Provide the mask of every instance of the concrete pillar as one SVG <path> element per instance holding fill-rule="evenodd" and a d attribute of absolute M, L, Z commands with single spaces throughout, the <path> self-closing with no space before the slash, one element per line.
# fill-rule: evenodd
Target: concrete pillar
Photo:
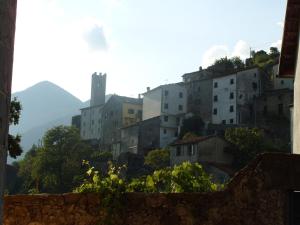
<path fill-rule="evenodd" d="M 10 103 L 11 93 L 11 86 L 13 63 L 14 42 L 15 30 L 16 12 L 17 4 L 17 0 L 0 0 L 0 225 L 4 224 L 3 223 L 3 204 L 5 169 L 6 165 L 7 153 L 7 138 L 9 126 L 8 124 L 9 120 L 8 121 Z"/>

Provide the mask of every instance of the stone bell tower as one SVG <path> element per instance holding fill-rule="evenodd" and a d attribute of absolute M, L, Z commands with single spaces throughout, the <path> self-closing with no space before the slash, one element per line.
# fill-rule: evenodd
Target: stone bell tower
<path fill-rule="evenodd" d="M 106 74 L 102 74 L 102 73 L 97 74 L 97 72 L 96 72 L 92 75 L 91 90 L 91 95 L 90 106 L 96 106 L 105 104 L 106 83 Z"/>

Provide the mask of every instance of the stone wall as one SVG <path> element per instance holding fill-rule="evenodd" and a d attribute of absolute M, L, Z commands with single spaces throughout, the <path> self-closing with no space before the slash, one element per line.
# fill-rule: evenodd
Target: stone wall
<path fill-rule="evenodd" d="M 300 155 L 268 154 L 260 156 L 237 174 L 229 184 L 226 190 L 218 192 L 208 193 L 159 194 L 129 193 L 124 196 L 124 207 L 117 213 L 115 221 L 104 221 L 105 212 L 101 207 L 101 197 L 94 194 L 77 194 L 10 196 L 5 197 L 4 225 L 88 225 L 109 224 L 132 225 L 192 225 L 196 224 L 203 225 L 259 225 L 283 225 L 288 223 L 289 190 L 300 190 L 300 167 Z"/>

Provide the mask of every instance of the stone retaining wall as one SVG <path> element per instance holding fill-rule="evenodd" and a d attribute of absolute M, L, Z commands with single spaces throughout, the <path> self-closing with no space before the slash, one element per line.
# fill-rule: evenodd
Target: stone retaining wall
<path fill-rule="evenodd" d="M 4 219 L 4 225 L 88 225 L 109 224 L 132 225 L 192 225 L 196 224 L 205 225 L 283 225 L 288 223 L 289 190 L 300 190 L 300 171 L 300 156 L 279 154 L 266 154 L 260 156 L 245 168 L 239 172 L 229 184 L 227 189 L 223 191 L 210 193 L 159 194 L 129 193 L 124 196 L 124 207 L 114 216 L 114 220 L 104 220 L 106 214 L 104 209 L 101 209 L 101 196 L 93 194 L 37 195 L 7 196 L 5 200 Z"/>

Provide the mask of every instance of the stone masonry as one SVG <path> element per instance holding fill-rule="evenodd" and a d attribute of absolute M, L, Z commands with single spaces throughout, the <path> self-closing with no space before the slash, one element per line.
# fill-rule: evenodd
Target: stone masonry
<path fill-rule="evenodd" d="M 116 214 L 117 219 L 109 224 L 136 225 L 240 225 L 281 225 L 288 224 L 289 216 L 289 198 L 290 190 L 300 190 L 300 155 L 273 154 L 265 154 L 260 156 L 237 174 L 223 191 L 208 193 L 157 194 L 129 193 L 125 195 L 125 202 L 122 212 Z M 104 211 L 101 207 L 101 196 L 94 194 L 65 194 L 61 195 L 44 195 L 10 196 L 5 197 L 4 225 L 87 225 L 108 224 L 103 222 Z"/>

